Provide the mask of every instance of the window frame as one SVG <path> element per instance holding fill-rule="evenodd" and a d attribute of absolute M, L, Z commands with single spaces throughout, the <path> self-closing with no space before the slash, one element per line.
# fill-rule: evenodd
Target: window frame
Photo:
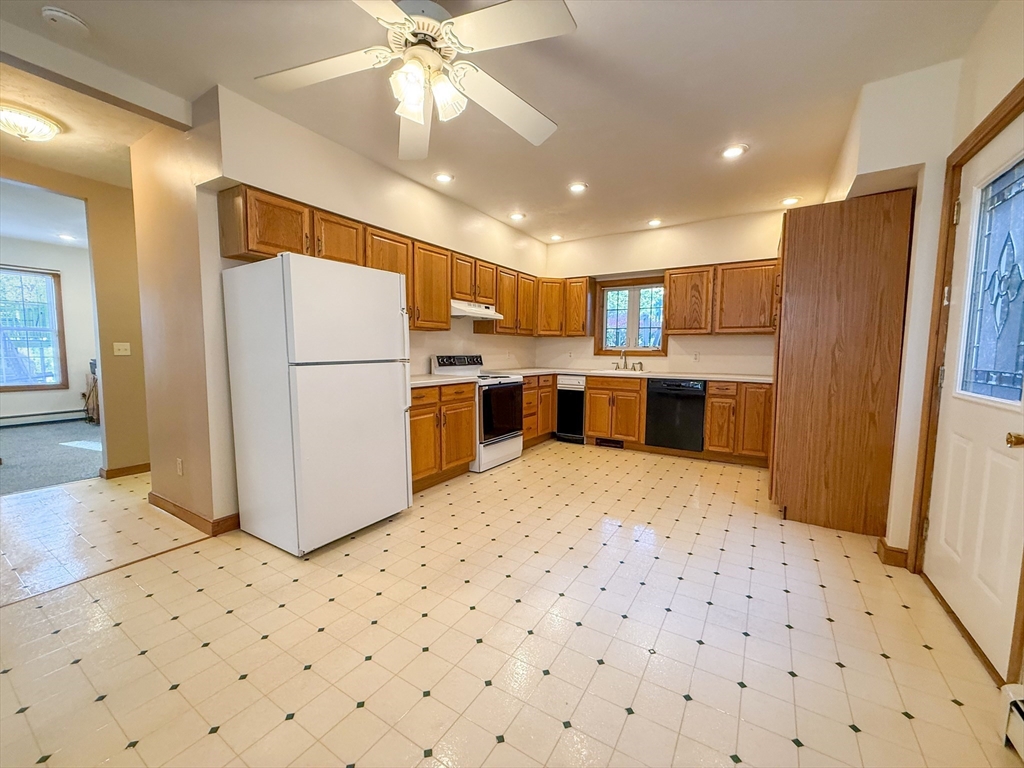
<path fill-rule="evenodd" d="M 61 381 L 52 384 L 0 385 L 0 392 L 66 390 L 70 388 L 68 375 L 61 284 L 59 271 L 50 270 L 6 264 L 1 264 L 2 269 L 7 271 L 47 275 L 53 280 L 54 309 Z"/>
<path fill-rule="evenodd" d="M 595 317 L 594 354 L 600 356 L 620 356 L 624 351 L 627 357 L 640 357 L 667 356 L 668 336 L 665 331 L 665 309 L 663 304 L 661 346 L 657 348 L 632 349 L 628 348 L 604 348 L 605 328 L 605 293 L 607 289 L 658 287 L 664 288 L 664 275 L 658 277 L 654 276 L 600 281 L 595 281 Z"/>

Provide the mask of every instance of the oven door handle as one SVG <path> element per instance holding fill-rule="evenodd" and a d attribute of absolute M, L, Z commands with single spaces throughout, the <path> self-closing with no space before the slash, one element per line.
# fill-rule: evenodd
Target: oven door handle
<path fill-rule="evenodd" d="M 516 387 L 523 387 L 523 382 L 512 382 L 510 383 L 505 383 L 485 384 L 480 386 L 480 390 L 486 390 L 503 388 Z"/>

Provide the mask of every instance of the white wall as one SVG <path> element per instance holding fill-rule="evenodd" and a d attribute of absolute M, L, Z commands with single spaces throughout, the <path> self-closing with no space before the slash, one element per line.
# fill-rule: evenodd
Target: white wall
<path fill-rule="evenodd" d="M 5 267 L 26 267 L 59 272 L 62 298 L 68 389 L 39 391 L 5 392 L 0 398 L 0 416 L 7 417 L 65 411 L 84 411 L 85 402 L 81 396 L 85 389 L 90 360 L 96 358 L 96 314 L 90 257 L 88 249 L 4 237 L 0 239 L 0 262 Z"/>

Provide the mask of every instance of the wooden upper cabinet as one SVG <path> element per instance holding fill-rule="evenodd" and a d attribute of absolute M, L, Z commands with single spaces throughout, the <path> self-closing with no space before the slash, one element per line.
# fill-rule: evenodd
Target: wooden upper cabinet
<path fill-rule="evenodd" d="M 363 266 L 365 260 L 365 228 L 363 224 L 328 213 L 313 209 L 313 229 L 315 240 L 314 256 Z"/>
<path fill-rule="evenodd" d="M 705 266 L 669 270 L 665 272 L 664 329 L 666 334 L 710 334 L 712 329 L 711 309 L 713 276 L 714 266 Z"/>
<path fill-rule="evenodd" d="M 773 410 L 772 385 L 744 383 L 739 387 L 735 453 L 739 455 L 764 458 L 769 457 L 772 433 L 772 414 Z"/>
<path fill-rule="evenodd" d="M 407 279 L 407 305 L 411 308 L 412 296 L 411 264 L 412 258 L 412 240 L 389 232 L 368 227 L 365 236 L 365 256 L 364 265 L 370 268 L 379 269 L 404 274 Z"/>
<path fill-rule="evenodd" d="M 493 321 L 493 332 L 501 334 L 515 334 L 517 330 L 517 318 L 518 274 L 514 271 L 499 267 L 497 273 L 497 296 L 496 311 L 503 316 L 503 320 Z"/>
<path fill-rule="evenodd" d="M 537 315 L 536 336 L 561 336 L 563 331 L 564 320 L 565 281 L 557 278 L 538 278 L 537 283 Z"/>
<path fill-rule="evenodd" d="M 590 334 L 591 300 L 590 281 L 588 277 L 578 277 L 565 280 L 564 319 L 564 336 L 586 336 Z"/>
<path fill-rule="evenodd" d="M 413 248 L 412 283 L 412 318 L 410 328 L 419 330 L 448 330 L 450 326 L 450 253 L 415 241 Z"/>
<path fill-rule="evenodd" d="M 493 264 L 479 260 L 475 260 L 475 302 L 493 306 L 497 300 L 497 278 L 498 268 Z"/>
<path fill-rule="evenodd" d="M 221 254 L 224 258 L 252 260 L 273 257 L 284 251 L 310 255 L 312 216 L 310 208 L 299 203 L 249 187 L 240 186 L 219 192 L 218 196 Z"/>
<path fill-rule="evenodd" d="M 476 457 L 477 446 L 475 429 L 476 425 L 476 407 L 475 400 L 467 400 L 462 402 L 444 403 L 440 406 L 442 459 L 441 470 L 473 461 Z"/>
<path fill-rule="evenodd" d="M 705 432 L 704 447 L 705 451 L 719 452 L 733 454 L 735 450 L 737 400 L 736 396 L 707 396 L 705 407 Z"/>
<path fill-rule="evenodd" d="M 770 334 L 774 332 L 774 312 L 777 259 L 716 265 L 715 270 L 715 307 L 712 326 L 714 333 Z"/>
<path fill-rule="evenodd" d="M 476 300 L 475 284 L 476 276 L 476 260 L 467 256 L 452 252 L 451 257 L 451 299 L 471 302 Z"/>
<path fill-rule="evenodd" d="M 537 278 L 530 275 L 519 273 L 517 277 L 517 335 L 530 336 L 536 335 L 536 294 Z"/>

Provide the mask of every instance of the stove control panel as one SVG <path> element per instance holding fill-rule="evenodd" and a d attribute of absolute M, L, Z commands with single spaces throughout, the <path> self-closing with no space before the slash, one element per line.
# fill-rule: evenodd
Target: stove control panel
<path fill-rule="evenodd" d="M 435 357 L 437 367 L 442 368 L 446 367 L 465 366 L 483 366 L 482 355 L 455 355 L 453 356 L 439 355 Z"/>

